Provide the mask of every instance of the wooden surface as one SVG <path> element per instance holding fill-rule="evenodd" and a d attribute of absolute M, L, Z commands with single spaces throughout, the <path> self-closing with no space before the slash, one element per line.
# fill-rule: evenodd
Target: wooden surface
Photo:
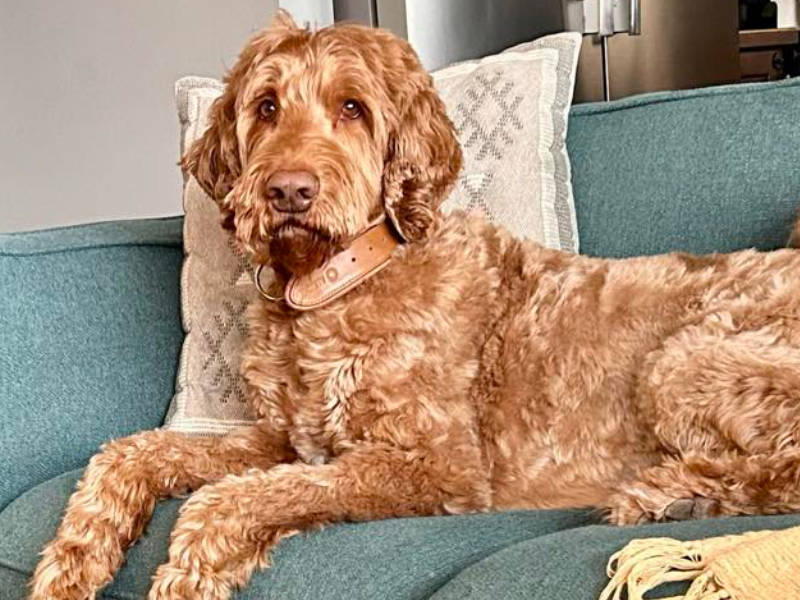
<path fill-rule="evenodd" d="M 780 29 L 744 30 L 739 32 L 740 62 L 742 81 L 748 82 L 759 81 L 768 81 L 782 79 L 788 75 L 792 69 L 794 47 L 800 42 L 800 31 L 796 28 L 784 28 Z"/>
<path fill-rule="evenodd" d="M 784 28 L 782 29 L 745 30 L 739 31 L 739 44 L 741 49 L 780 46 L 797 44 L 800 40 L 800 31 L 796 28 Z"/>
<path fill-rule="evenodd" d="M 742 82 L 773 81 L 785 77 L 783 70 L 779 68 L 780 63 L 775 61 L 781 56 L 779 51 L 774 48 L 752 51 L 742 52 L 740 56 L 740 61 L 742 77 Z"/>

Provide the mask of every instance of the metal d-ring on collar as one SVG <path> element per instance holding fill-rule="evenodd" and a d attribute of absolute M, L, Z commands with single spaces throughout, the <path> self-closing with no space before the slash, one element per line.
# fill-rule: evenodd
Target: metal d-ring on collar
<path fill-rule="evenodd" d="M 261 279 L 261 274 L 263 270 L 266 265 L 260 263 L 254 270 L 254 282 L 257 289 L 260 294 L 266 299 L 273 302 L 280 302 L 284 300 L 284 296 L 280 296 L 278 297 L 270 295 L 268 291 L 262 286 Z"/>

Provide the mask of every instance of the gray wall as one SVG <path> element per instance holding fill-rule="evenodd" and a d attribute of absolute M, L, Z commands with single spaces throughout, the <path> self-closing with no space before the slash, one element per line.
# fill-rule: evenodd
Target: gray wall
<path fill-rule="evenodd" d="M 181 175 L 177 167 L 179 134 L 172 92 L 175 79 L 186 74 L 218 76 L 230 65 L 247 37 L 270 20 L 278 0 L 0 0 L 0 232 L 112 219 L 180 214 Z"/>
<path fill-rule="evenodd" d="M 778 28 L 800 27 L 800 0 L 775 0 L 778 6 Z"/>

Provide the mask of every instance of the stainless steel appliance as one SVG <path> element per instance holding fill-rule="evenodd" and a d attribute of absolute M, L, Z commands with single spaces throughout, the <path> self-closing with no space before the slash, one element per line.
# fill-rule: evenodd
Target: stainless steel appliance
<path fill-rule="evenodd" d="M 735 82 L 740 79 L 738 27 L 738 3 L 733 0 L 555 0 L 332 0 L 335 20 L 355 20 L 388 28 L 406 37 L 414 45 L 427 69 L 434 69 L 452 62 L 493 53 L 513 44 L 565 29 L 585 32 L 574 101 L 603 100 L 604 94 L 603 51 L 600 34 L 617 33 L 607 37 L 608 81 L 609 97 L 616 98 L 651 91 L 688 88 Z M 628 35 L 632 30 L 642 35 Z"/>
<path fill-rule="evenodd" d="M 740 78 L 738 26 L 738 4 L 732 0 L 641 0 L 637 22 L 639 35 L 614 35 L 607 38 L 608 70 L 608 85 L 611 99 L 646 92 L 690 88 L 737 82 Z M 602 33 L 603 23 L 592 22 L 590 14 L 610 9 L 614 20 L 612 26 L 605 24 L 605 30 L 630 31 L 632 13 L 626 14 L 626 10 L 632 3 L 627 0 L 565 0 L 567 28 L 592 34 L 585 37 L 580 59 L 575 96 L 576 102 L 604 99 L 603 44 L 597 33 Z"/>
<path fill-rule="evenodd" d="M 546 34 L 564 30 L 564 16 L 562 0 L 333 0 L 335 21 L 354 20 L 387 28 L 408 39 L 416 50 L 426 68 L 435 69 L 450 63 L 495 53 L 514 44 L 533 39 Z"/>

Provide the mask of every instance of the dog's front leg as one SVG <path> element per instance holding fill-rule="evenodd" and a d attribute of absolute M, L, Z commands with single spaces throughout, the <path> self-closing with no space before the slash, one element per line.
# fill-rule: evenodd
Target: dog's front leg
<path fill-rule="evenodd" d="M 138 537 L 152 514 L 156 501 L 162 497 L 182 494 L 209 481 L 217 480 L 230 473 L 240 473 L 252 467 L 268 468 L 276 463 L 295 459 L 285 441 L 265 424 L 256 424 L 222 438 L 201 438 L 168 431 L 149 431 L 110 442 L 90 462 L 75 492 L 70 498 L 65 515 L 54 540 L 45 547 L 31 583 L 31 600 L 87 600 L 110 581 L 122 562 L 124 549 Z"/>
<path fill-rule="evenodd" d="M 150 600 L 219 600 L 229 598 L 235 589 L 248 581 L 254 570 L 268 565 L 269 552 L 280 539 L 313 527 L 335 522 L 368 520 L 392 517 L 474 511 L 486 508 L 488 502 L 483 484 L 474 479 L 476 472 L 470 468 L 458 469 L 444 457 L 437 457 L 424 450 L 401 450 L 388 445 L 364 443 L 326 465 L 314 466 L 298 463 L 276 467 L 267 472 L 255 471 L 228 477 L 195 493 L 184 506 L 172 534 L 168 562 L 159 568 L 149 595 Z"/>

